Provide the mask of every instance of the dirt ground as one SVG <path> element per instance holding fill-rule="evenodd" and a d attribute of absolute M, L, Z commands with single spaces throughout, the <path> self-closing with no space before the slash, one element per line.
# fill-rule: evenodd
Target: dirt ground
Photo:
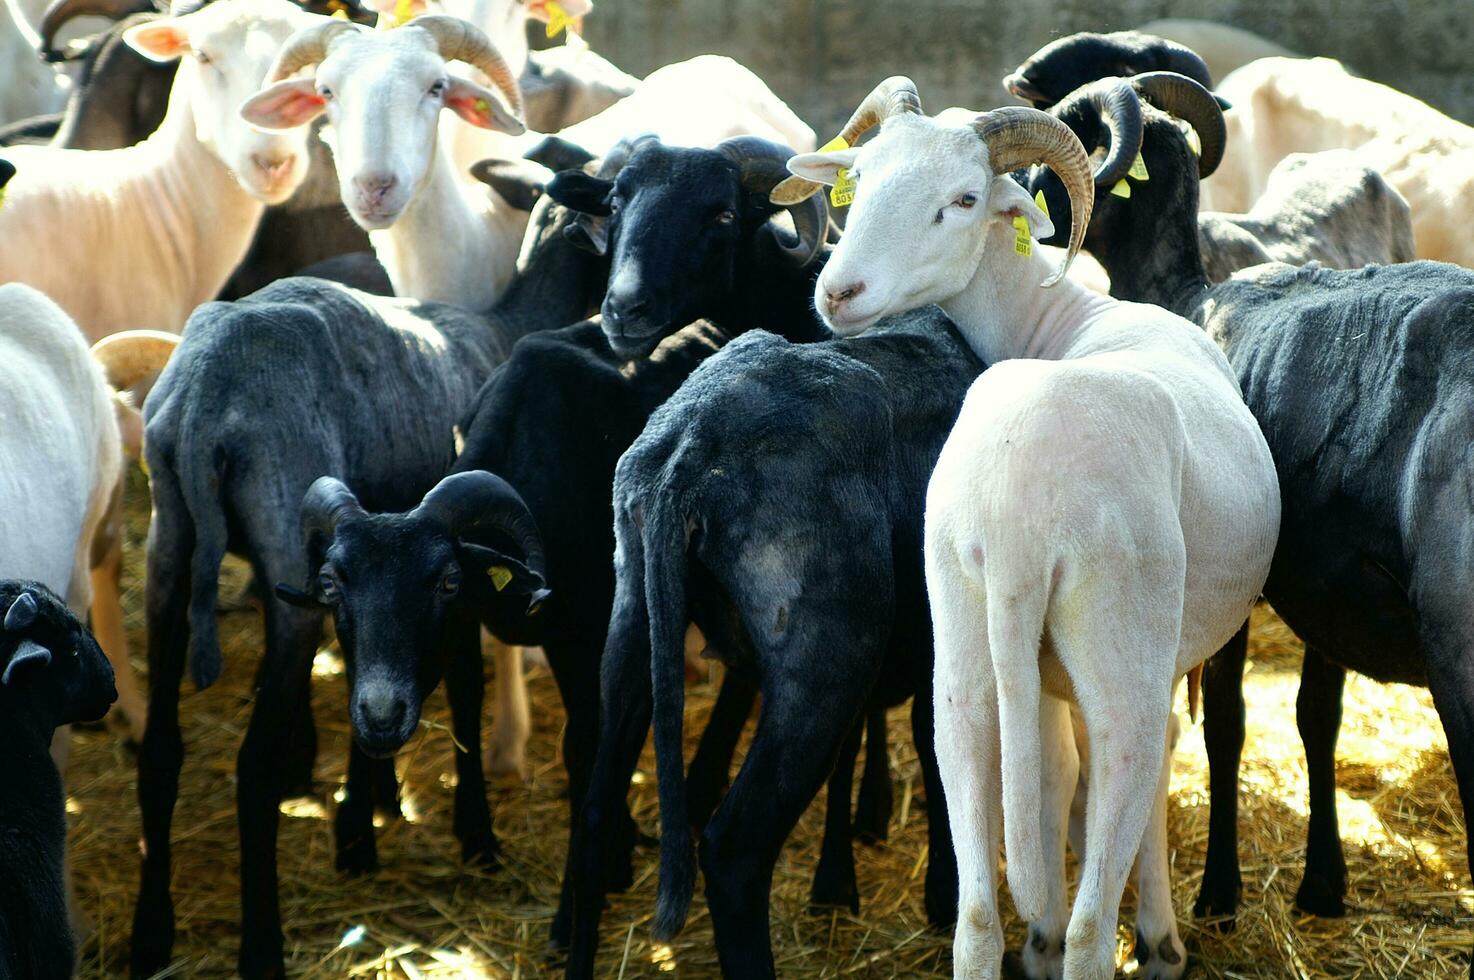
<path fill-rule="evenodd" d="M 1201 728 L 1185 723 L 1174 765 L 1170 818 L 1174 891 L 1194 977 L 1445 977 L 1466 975 L 1474 915 L 1462 814 L 1441 728 L 1426 691 L 1349 678 L 1338 760 L 1339 811 L 1350 876 L 1349 915 L 1340 921 L 1299 916 L 1291 905 L 1303 860 L 1307 798 L 1304 760 L 1293 719 L 1301 646 L 1266 606 L 1256 612 L 1246 692 L 1248 719 L 1240 814 L 1245 895 L 1235 932 L 1224 934 L 1197 925 L 1190 914 L 1203 864 L 1209 814 Z M 284 803 L 279 845 L 282 905 L 290 973 L 305 977 L 534 977 L 551 973 L 541 951 L 555 904 L 566 837 L 565 777 L 556 751 L 563 721 L 555 686 L 544 670 L 529 675 L 533 715 L 530 781 L 496 789 L 494 804 L 505 864 L 492 872 L 462 869 L 451 827 L 452 747 L 443 697 L 431 698 L 422 732 L 400 755 L 406 818 L 379 830 L 380 872 L 354 880 L 334 872 L 331 814 L 344 771 L 348 738 L 342 665 L 330 648 L 318 655 L 313 700 L 321 737 L 316 798 Z M 780 976 L 942 976 L 950 973 L 950 937 L 927 928 L 922 904 L 926 813 L 905 710 L 889 719 L 896 806 L 888 843 L 857 849 L 862 913 L 808 914 L 805 903 L 822 831 L 822 809 L 812 806 L 785 848 L 775 879 L 772 928 Z M 236 950 L 239 887 L 232 770 L 252 704 L 251 681 L 260 647 L 260 615 L 247 610 L 220 616 L 227 671 L 219 684 L 183 699 L 186 756 L 174 826 L 174 893 L 179 929 L 171 977 L 217 977 L 232 974 Z M 78 733 L 72 756 L 68 806 L 78 891 L 96 932 L 83 952 L 82 977 L 111 977 L 126 973 L 131 916 L 137 887 L 139 826 L 133 756 L 101 730 Z M 636 853 L 636 886 L 613 899 L 603 919 L 601 977 L 717 975 L 709 918 L 698 893 L 687 928 L 672 947 L 652 947 L 647 930 L 654 906 L 655 850 Z M 131 488 L 125 603 L 135 664 L 144 667 L 141 565 L 146 488 L 138 476 Z M 652 833 L 657 820 L 653 757 L 648 750 L 631 793 L 636 818 Z M 688 692 L 688 736 L 693 746 L 716 690 L 706 682 Z M 1132 975 L 1129 889 L 1120 928 L 1120 963 Z M 243 585 L 242 567 L 231 564 L 223 593 Z M 1018 949 L 1024 929 L 1010 920 L 1009 947 Z"/>

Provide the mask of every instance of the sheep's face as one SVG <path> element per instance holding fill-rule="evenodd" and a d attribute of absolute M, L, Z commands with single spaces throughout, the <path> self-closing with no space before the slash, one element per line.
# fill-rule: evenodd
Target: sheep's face
<path fill-rule="evenodd" d="M 98 720 L 117 698 L 112 668 L 92 635 L 56 594 L 36 582 L 0 581 L 0 711 L 11 713 L 22 710 L 37 712 L 38 720 L 48 726 Z"/>
<path fill-rule="evenodd" d="M 425 182 L 435 162 L 440 111 L 447 107 L 475 126 L 520 134 L 524 127 L 491 91 L 450 72 L 431 35 L 420 27 L 408 26 L 390 31 L 353 32 L 334 40 L 312 79 L 288 79 L 261 92 L 240 108 L 242 116 L 267 128 L 303 127 L 325 111 L 331 128 L 323 134 L 333 148 L 342 199 L 355 221 L 366 230 L 386 229 L 396 221 Z"/>
<path fill-rule="evenodd" d="M 816 284 L 815 304 L 824 321 L 839 335 L 862 333 L 885 316 L 949 299 L 965 289 L 975 276 L 987 245 L 990 226 L 1024 215 L 1036 237 L 1053 233 L 1053 225 L 1015 181 L 993 175 L 985 144 L 968 125 L 947 125 L 950 114 L 941 120 L 910 114 L 889 119 L 875 138 L 857 150 L 798 155 L 788 162 L 794 174 L 825 184 L 834 184 L 838 168 L 848 168 L 857 185 L 845 231 Z"/>
<path fill-rule="evenodd" d="M 719 316 L 734 284 L 742 243 L 758 232 L 777 209 L 765 196 L 743 191 L 737 166 L 717 151 L 667 147 L 654 140 L 641 141 L 613 181 L 574 172 L 561 174 L 548 188 L 550 197 L 594 219 L 581 224 L 590 248 L 611 257 L 608 287 L 602 307 L 602 327 L 614 350 L 623 357 L 646 356 L 665 336 L 703 316 Z"/>
<path fill-rule="evenodd" d="M 306 593 L 278 586 L 277 596 L 294 604 L 324 607 L 332 613 L 349 680 L 349 713 L 355 740 L 371 757 L 388 757 L 405 744 L 417 729 L 424 700 L 439 683 L 458 640 L 479 646 L 477 614 L 490 604 L 511 603 L 526 611 L 529 596 L 543 587 L 542 578 L 499 550 L 454 540 L 440 524 L 411 512 L 404 514 L 367 514 L 338 524 L 329 540 L 312 546 L 316 574 Z"/>
<path fill-rule="evenodd" d="M 238 106 L 257 91 L 282 43 L 297 30 L 322 20 L 283 0 L 228 0 L 180 17 L 159 19 L 130 29 L 124 37 L 131 46 L 154 61 L 181 60 L 174 85 L 187 87 L 196 139 L 227 166 L 247 193 L 267 204 L 277 204 L 291 197 L 309 170 L 305 132 L 265 133 L 238 117 Z"/>

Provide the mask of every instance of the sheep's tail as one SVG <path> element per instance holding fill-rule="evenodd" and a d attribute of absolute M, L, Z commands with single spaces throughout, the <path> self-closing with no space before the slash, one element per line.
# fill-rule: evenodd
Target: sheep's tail
<path fill-rule="evenodd" d="M 1028 922 L 1043 918 L 1047 904 L 1046 869 L 1040 817 L 1042 812 L 1042 751 L 1040 731 L 1041 680 L 1039 662 L 1039 646 L 1051 590 L 1050 573 L 1037 580 L 999 581 L 996 574 L 986 574 L 988 638 L 998 697 L 1007 878 L 1017 911 Z"/>
<path fill-rule="evenodd" d="M 218 680 L 222 670 L 222 658 L 217 629 L 216 614 L 219 570 L 227 549 L 228 536 L 221 494 L 226 465 L 226 454 L 223 446 L 216 446 L 210 454 L 193 451 L 186 434 L 177 458 L 185 463 L 178 467 L 181 493 L 193 524 L 194 542 L 190 573 L 190 601 L 188 611 L 190 634 L 188 661 L 191 678 L 198 689 L 207 688 Z"/>
<path fill-rule="evenodd" d="M 685 924 L 694 888 L 694 855 L 688 809 L 683 753 L 684 670 L 684 637 L 687 618 L 685 587 L 686 536 L 684 519 L 668 496 L 653 499 L 647 508 L 644 535 L 645 587 L 650 629 L 654 743 L 657 766 L 661 829 L 661 848 L 657 904 L 652 932 L 657 941 L 666 941 L 678 934 Z"/>

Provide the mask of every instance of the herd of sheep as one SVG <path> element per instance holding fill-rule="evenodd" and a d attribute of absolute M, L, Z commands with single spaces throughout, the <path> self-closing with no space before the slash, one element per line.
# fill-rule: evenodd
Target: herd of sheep
<path fill-rule="evenodd" d="M 908 701 L 927 802 L 926 916 L 953 936 L 956 977 L 999 977 L 1005 950 L 997 887 L 1000 853 L 1027 939 L 1019 962 L 1029 978 L 1113 977 L 1119 904 L 1134 872 L 1139 975 L 1177 979 L 1189 966 L 1173 911 L 1167 789 L 1178 695 L 1203 708 L 1213 815 L 1197 915 L 1233 916 L 1241 898 L 1236 819 L 1248 613 L 1262 594 L 1306 644 L 1297 722 L 1307 750 L 1311 812 L 1300 908 L 1340 916 L 1347 886 L 1335 811 L 1334 755 L 1345 671 L 1430 687 L 1465 800 L 1474 800 L 1474 618 L 1467 603 L 1474 577 L 1474 237 L 1462 215 L 1474 194 L 1474 130 L 1325 58 L 1302 59 L 1249 35 L 1193 21 L 1057 39 L 1003 80 L 1024 105 L 926 114 L 909 78 L 885 78 L 826 145 L 754 73 L 728 59 L 704 55 L 633 79 L 580 41 L 529 54 L 527 18 L 564 26 L 589 0 L 212 0 L 160 12 L 122 0 L 58 0 L 43 14 L 7 0 L 0 23 L 0 456 L 0 721 L 7 775 L 0 807 L 0 978 L 71 976 L 78 932 L 65 854 L 67 725 L 104 716 L 137 745 L 142 858 L 129 955 L 137 978 L 169 968 L 174 940 L 170 844 L 183 764 L 180 688 L 219 679 L 218 572 L 227 553 L 251 564 L 266 630 L 236 781 L 241 870 L 239 972 L 250 979 L 285 975 L 275 844 L 281 800 L 309 790 L 318 745 L 309 700 L 312 662 L 330 617 L 349 677 L 350 760 L 334 827 L 339 870 L 377 868 L 374 814 L 399 808 L 394 756 L 417 731 L 425 698 L 444 681 L 455 732 L 454 830 L 464 862 L 498 860 L 485 771 L 522 772 L 528 728 L 522 648 L 541 647 L 565 706 L 569 847 L 550 937 L 572 977 L 592 977 L 606 895 L 633 883 L 630 779 L 652 727 L 659 780 L 661 863 L 651 933 L 667 940 L 684 926 L 700 871 L 724 975 L 774 976 L 768 902 L 776 860 L 803 811 L 830 787 L 812 902 L 859 909 L 852 839 L 884 835 L 891 810 L 884 712 Z M 132 458 L 149 473 L 146 696 L 130 669 L 121 609 L 123 469 Z M 717 702 L 690 764 L 683 756 L 687 662 L 697 651 L 726 665 Z M 494 669 L 493 733 L 482 757 L 486 648 Z M 757 729 L 735 778 L 730 763 L 759 697 Z M 857 808 L 849 805 L 861 739 L 869 742 Z M 81 61 L 60 73 L 33 54 Z"/>

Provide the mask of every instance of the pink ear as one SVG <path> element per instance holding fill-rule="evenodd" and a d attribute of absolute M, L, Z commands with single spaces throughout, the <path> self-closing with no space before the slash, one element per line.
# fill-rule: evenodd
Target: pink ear
<path fill-rule="evenodd" d="M 316 91 L 313 78 L 283 80 L 251 97 L 240 106 L 239 114 L 244 120 L 262 129 L 283 130 L 305 125 L 323 112 L 326 102 Z"/>
<path fill-rule="evenodd" d="M 571 18 L 577 18 L 585 16 L 591 11 L 593 5 L 591 0 L 558 0 L 566 15 Z M 551 18 L 551 13 L 548 9 L 548 0 L 531 0 L 526 4 L 528 16 L 539 21 L 548 22 Z"/>
<path fill-rule="evenodd" d="M 190 50 L 187 32 L 176 19 L 166 19 L 135 26 L 124 32 L 124 42 L 150 60 L 157 62 L 167 62 L 177 59 Z"/>
<path fill-rule="evenodd" d="M 480 128 L 495 130 L 518 136 L 526 130 L 525 124 L 508 110 L 488 91 L 467 81 L 452 77 L 445 104 L 465 121 Z"/>

